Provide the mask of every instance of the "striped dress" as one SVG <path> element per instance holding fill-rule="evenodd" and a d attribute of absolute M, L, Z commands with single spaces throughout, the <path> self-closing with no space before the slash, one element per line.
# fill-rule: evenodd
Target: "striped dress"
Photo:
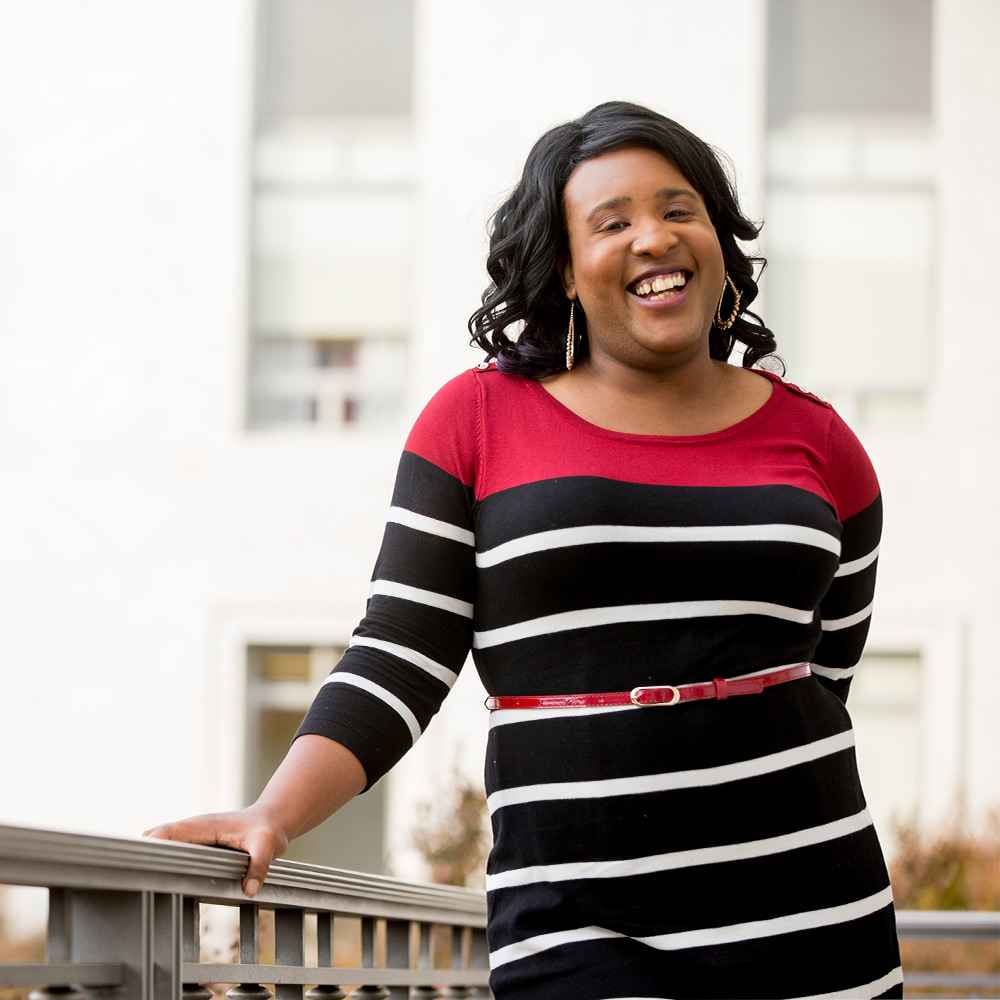
<path fill-rule="evenodd" d="M 493 837 L 487 868 L 490 986 L 497 1000 L 610 1000 L 614 998 L 901 998 L 903 977 L 889 874 L 860 782 L 847 694 L 869 630 L 882 521 L 881 491 L 868 453 L 832 405 L 771 372 L 754 370 L 773 383 L 770 398 L 752 414 L 722 431 L 683 436 L 622 433 L 591 424 L 530 378 L 501 373 L 492 362 L 463 371 L 442 385 L 421 411 L 405 441 L 364 617 L 296 733 L 319 733 L 347 745 L 364 764 L 369 789 L 420 738 L 469 656 L 489 694 L 581 693 L 741 677 L 808 660 L 812 674 L 751 695 L 651 707 L 498 710 L 492 713 L 485 755 L 485 781 Z"/>

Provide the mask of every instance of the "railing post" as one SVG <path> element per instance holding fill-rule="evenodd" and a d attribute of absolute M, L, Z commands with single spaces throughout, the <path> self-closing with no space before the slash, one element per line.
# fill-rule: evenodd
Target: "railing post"
<path fill-rule="evenodd" d="M 239 905 L 240 949 L 240 964 L 256 965 L 258 958 L 257 938 L 258 934 L 258 906 L 254 902 Z M 263 984 L 241 983 L 226 991 L 226 996 L 232 1000 L 271 1000 L 272 994 Z"/>
<path fill-rule="evenodd" d="M 361 917 L 362 956 L 362 967 L 371 969 L 374 965 L 374 940 L 375 918 L 371 917 Z M 390 994 L 386 987 L 370 984 L 365 984 L 360 986 L 350 994 L 351 1000 L 389 1000 Z"/>
<path fill-rule="evenodd" d="M 48 894 L 48 904 L 46 956 L 49 963 L 69 961 L 71 956 L 70 944 L 71 936 L 71 928 L 68 897 L 69 890 L 58 888 L 50 888 Z M 42 987 L 31 991 L 28 1000 L 50 1000 L 57 997 L 61 1000 L 83 1000 L 87 996 L 74 985 L 67 984 Z"/>
<path fill-rule="evenodd" d="M 332 914 L 328 912 L 319 912 L 317 916 L 317 963 L 320 968 L 333 967 L 333 935 L 334 919 Z M 324 985 L 320 984 L 313 987 L 305 993 L 305 1000 L 346 1000 L 347 995 L 337 985 Z"/>
<path fill-rule="evenodd" d="M 300 909 L 281 908 L 275 910 L 275 951 L 276 961 L 279 965 L 302 966 L 304 962 L 304 944 L 303 940 L 304 914 Z M 276 993 L 276 1000 L 303 1000 L 303 986 L 299 984 L 277 984 Z"/>
<path fill-rule="evenodd" d="M 153 987 L 153 893 L 148 891 L 88 890 L 74 889 L 69 895 L 69 907 L 72 930 L 70 947 L 73 961 L 116 961 L 122 964 L 123 982 L 120 986 L 88 987 L 86 993 L 89 998 L 126 996 L 138 1000 L 151 1000 Z"/>
<path fill-rule="evenodd" d="M 428 979 L 432 978 L 433 961 L 432 948 L 432 936 L 433 924 L 421 921 L 417 924 L 419 940 L 418 945 L 418 969 L 428 971 Z M 441 995 L 435 986 L 431 984 L 424 984 L 412 987 L 410 993 L 410 1000 L 439 1000 Z"/>

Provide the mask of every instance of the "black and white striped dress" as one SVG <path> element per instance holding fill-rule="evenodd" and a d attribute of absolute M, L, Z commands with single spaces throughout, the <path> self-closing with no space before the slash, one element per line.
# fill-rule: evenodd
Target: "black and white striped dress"
<path fill-rule="evenodd" d="M 679 436 L 631 434 L 602 428 L 579 417 L 534 380 L 502 373 L 492 364 L 463 371 L 442 385 L 419 414 L 404 446 L 365 615 L 297 732 L 323 734 L 348 746 L 365 765 L 369 788 L 412 746 L 440 706 L 469 654 L 490 694 L 580 693 L 741 677 L 808 660 L 812 675 L 751 695 L 657 707 L 493 711 L 485 757 L 485 780 L 494 839 L 487 874 L 491 987 L 497 1000 L 609 1000 L 613 998 L 866 998 L 902 996 L 903 977 L 888 870 L 857 770 L 848 692 L 869 631 L 882 522 L 881 492 L 870 458 L 833 406 L 768 371 L 772 394 L 756 412 L 720 432 Z"/>

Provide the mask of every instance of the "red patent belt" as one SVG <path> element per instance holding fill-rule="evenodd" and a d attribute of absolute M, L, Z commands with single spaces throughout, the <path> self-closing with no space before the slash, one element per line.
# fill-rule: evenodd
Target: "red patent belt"
<path fill-rule="evenodd" d="M 677 705 L 682 702 L 710 698 L 723 699 L 731 696 L 761 693 L 766 687 L 809 676 L 811 672 L 811 664 L 806 660 L 778 670 L 752 676 L 734 679 L 715 678 L 711 681 L 674 686 L 666 685 L 636 687 L 628 691 L 579 694 L 529 695 L 507 695 L 486 697 L 485 704 L 489 710 L 508 709 L 596 707 L 627 705 L 646 707 Z"/>

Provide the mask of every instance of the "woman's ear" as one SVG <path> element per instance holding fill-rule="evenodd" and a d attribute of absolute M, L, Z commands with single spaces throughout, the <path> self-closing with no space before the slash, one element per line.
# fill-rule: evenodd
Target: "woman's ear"
<path fill-rule="evenodd" d="M 567 295 L 570 299 L 576 299 L 576 294 L 575 283 L 573 275 L 573 269 L 571 260 L 567 258 L 561 263 L 561 277 L 564 290 Z"/>

